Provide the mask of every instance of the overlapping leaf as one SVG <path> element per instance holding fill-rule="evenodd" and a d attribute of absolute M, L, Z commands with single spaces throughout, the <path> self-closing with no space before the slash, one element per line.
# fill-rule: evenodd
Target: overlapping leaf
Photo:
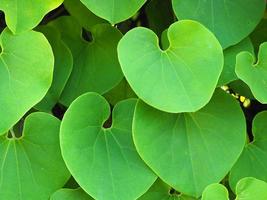
<path fill-rule="evenodd" d="M 174 10 L 178 19 L 189 19 L 196 20 L 200 22 L 211 30 L 216 36 L 224 48 L 231 46 L 238 43 L 250 34 L 260 21 L 263 16 L 265 8 L 266 2 L 265 0 L 254 0 L 253 2 L 250 0 L 221 0 L 217 1 L 211 0 L 193 0 L 189 1 L 179 0 L 172 0 Z"/>
<path fill-rule="evenodd" d="M 261 180 L 267 181 L 267 112 L 265 111 L 258 114 L 255 118 L 253 122 L 253 130 L 254 138 L 253 142 L 247 144 L 240 157 L 237 162 L 231 170 L 229 179 L 232 189 L 234 189 L 237 183 L 241 178 L 246 177 L 253 177 L 257 178 Z"/>
<path fill-rule="evenodd" d="M 0 44 L 2 51 L 0 54 L 0 129 L 0 135 L 6 133 L 26 112 L 43 98 L 48 90 L 52 82 L 54 59 L 52 49 L 47 40 L 43 35 L 43 34 L 32 31 L 27 32 L 17 35 L 13 35 L 7 28 L 1 33 L 0 40 Z"/>
<path fill-rule="evenodd" d="M 131 131 L 133 114 L 136 102 L 136 100 L 132 99 L 126 100 L 119 103 L 114 107 L 112 118 L 113 122 L 111 128 L 103 128 L 104 121 L 108 119 L 110 112 L 109 105 L 105 99 L 96 93 L 86 93 L 75 100 L 71 105 L 64 116 L 61 128 L 61 146 L 63 157 L 71 173 L 82 188 L 89 194 L 96 199 L 103 200 L 132 200 L 137 198 L 143 194 L 152 185 L 156 178 L 155 174 L 146 166 L 137 153 L 133 144 Z"/>
<path fill-rule="evenodd" d="M 173 23 L 168 30 L 168 37 L 170 44 L 169 48 L 163 51 L 159 47 L 157 35 L 148 29 L 139 27 L 128 32 L 119 43 L 118 50 L 119 60 L 124 74 L 127 80 L 134 91 L 143 101 L 156 108 L 163 111 L 176 113 L 179 112 L 192 112 L 199 109 L 208 103 L 214 91 L 223 66 L 223 56 L 222 49 L 219 43 L 212 33 L 203 26 L 195 21 L 185 20 Z"/>
<path fill-rule="evenodd" d="M 17 1 L 11 0 L 1 0 L 0 3 L 0 10 L 3 10 L 5 14 L 6 23 L 13 33 L 20 33 L 32 29 L 39 24 L 39 23 L 45 15 L 46 14 L 59 6 L 63 3 L 63 0 L 44 0 L 46 1 L 40 0 L 15 0 Z"/>
<path fill-rule="evenodd" d="M 62 92 L 64 88 L 72 70 L 73 62 L 72 54 L 71 53 L 69 49 L 61 39 L 60 33 L 54 27 L 50 26 L 41 26 L 37 28 L 39 29 L 38 30 L 45 34 L 52 47 L 55 58 L 54 70 L 53 75 L 53 81 L 51 86 L 45 97 L 34 107 L 38 109 L 39 110 L 49 112 L 51 111 L 53 107 L 59 100 Z"/>
<path fill-rule="evenodd" d="M 250 88 L 255 98 L 262 103 L 267 103 L 267 49 L 267 42 L 262 44 L 261 44 L 258 55 L 258 60 L 255 64 L 255 58 L 251 53 L 247 52 L 242 52 L 237 55 L 236 62 L 236 69 L 235 69 L 237 76 L 247 84 Z"/>
<path fill-rule="evenodd" d="M 1 168 L 0 175 L 0 197 L 4 200 L 24 200 L 29 199 L 47 200 L 54 191 L 62 187 L 68 179 L 70 175 L 61 156 L 59 142 L 59 135 L 60 121 L 51 115 L 44 113 L 32 113 L 26 118 L 23 133 L 21 138 L 16 138 L 13 134 L 13 138 L 7 138 L 7 136 L 0 136 L 0 164 Z"/>
<path fill-rule="evenodd" d="M 93 0 L 81 0 L 82 3 L 91 11 L 98 16 L 108 21 L 112 24 L 116 24 L 117 23 L 125 20 L 129 18 L 135 14 L 142 6 L 146 1 L 147 0 L 103 0 L 99 1 Z"/>
<path fill-rule="evenodd" d="M 159 111 L 147 105 L 141 101 L 138 102 L 136 107 L 133 124 L 133 129 L 134 141 L 138 152 L 143 159 L 161 179 L 180 192 L 193 196 L 199 197 L 206 186 L 212 183 L 219 182 L 228 172 L 232 167 L 240 155 L 245 144 L 245 135 L 246 131 L 245 120 L 242 111 L 234 98 L 222 91 L 218 90 L 214 95 L 210 102 L 202 109 L 194 113 L 190 113 L 172 114 Z"/>
<path fill-rule="evenodd" d="M 62 17 L 53 22 L 51 25 L 55 26 L 61 33 L 63 40 L 68 46 L 72 52 L 74 64 L 73 65 L 73 70 L 62 94 L 61 101 L 64 105 L 68 105 L 77 97 L 86 92 L 97 92 L 101 94 L 105 93 L 117 85 L 121 81 L 123 77 L 118 60 L 116 48 L 119 41 L 122 35 L 117 29 L 108 24 L 101 24 L 97 25 L 91 30 L 92 36 L 92 42 L 85 41 L 82 37 L 82 28 L 74 18 L 70 17 Z"/>
<path fill-rule="evenodd" d="M 225 188 L 226 187 L 218 183 L 214 183 L 216 184 L 212 184 L 208 186 L 207 186 L 203 192 L 201 200 L 229 200 L 228 195 L 228 190 Z"/>

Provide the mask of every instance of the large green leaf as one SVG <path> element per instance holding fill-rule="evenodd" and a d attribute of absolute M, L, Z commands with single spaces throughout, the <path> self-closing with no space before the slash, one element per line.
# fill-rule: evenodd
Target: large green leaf
<path fill-rule="evenodd" d="M 38 25 L 42 19 L 45 15 L 46 14 L 59 6 L 63 3 L 63 0 L 44 0 L 46 1 L 40 0 L 1 0 L 0 3 L 0 10 L 3 10 L 5 14 L 6 22 L 8 26 L 12 31 L 14 33 L 18 33 L 30 30 L 31 29 Z"/>
<path fill-rule="evenodd" d="M 133 124 L 133 129 L 134 141 L 138 152 L 143 159 L 161 179 L 180 192 L 193 196 L 199 197 L 206 186 L 212 183 L 219 182 L 228 172 L 234 164 L 240 155 L 245 144 L 246 136 L 246 129 L 245 118 L 239 105 L 232 96 L 219 89 L 218 89 L 209 103 L 202 109 L 194 113 L 188 113 L 174 114 L 162 112 L 151 107 L 139 100 L 136 107 Z"/>
<path fill-rule="evenodd" d="M 0 164 L 1 168 L 0 175 L 0 198 L 4 200 L 47 200 L 52 193 L 63 186 L 68 179 L 70 175 L 65 165 L 60 153 L 59 136 L 60 121 L 51 115 L 44 113 L 31 113 L 25 120 L 24 128 L 22 136 L 19 138 L 15 137 L 9 138 L 6 136 L 0 136 Z"/>
<path fill-rule="evenodd" d="M 223 55 L 221 46 L 213 34 L 203 26 L 197 22 L 186 20 L 182 20 L 171 25 L 168 31 L 168 37 L 170 44 L 169 48 L 163 51 L 159 48 L 158 37 L 151 30 L 141 27 L 133 29 L 126 34 L 119 43 L 118 48 L 119 59 L 124 75 L 132 88 L 141 99 L 150 105 L 158 109 L 169 112 L 191 112 L 199 109 L 208 103 L 214 91 L 223 66 Z"/>
<path fill-rule="evenodd" d="M 232 189 L 234 189 L 237 183 L 241 178 L 246 177 L 254 177 L 262 180 L 267 181 L 267 111 L 265 111 L 256 115 L 256 116 L 253 122 L 253 130 L 254 138 L 253 142 L 247 144 L 242 153 L 240 157 L 232 169 L 230 173 L 229 181 Z"/>
<path fill-rule="evenodd" d="M 45 97 L 43 98 L 41 102 L 40 102 L 34 107 L 36 108 L 43 111 L 50 112 L 55 105 L 59 100 L 62 92 L 64 88 L 72 70 L 73 62 L 72 54 L 71 53 L 69 49 L 61 39 L 61 38 L 60 34 L 58 30 L 51 26 L 39 26 L 37 31 L 40 31 L 46 36 L 52 47 L 55 59 L 54 71 L 53 76 L 53 81 L 51 86 Z"/>
<path fill-rule="evenodd" d="M 251 53 L 252 54 L 254 54 L 254 49 L 252 44 L 249 38 L 246 38 L 239 43 L 224 50 L 224 65 L 222 73 L 219 80 L 218 85 L 221 86 L 225 85 L 233 81 L 238 79 L 238 78 L 235 72 L 236 57 L 238 53 L 239 53 L 242 51 L 247 51 Z"/>
<path fill-rule="evenodd" d="M 71 104 L 62 121 L 60 138 L 63 157 L 68 167 L 75 179 L 86 192 L 96 199 L 103 200 L 132 200 L 142 195 L 152 184 L 156 178 L 155 174 L 147 167 L 136 152 L 132 139 L 132 121 L 136 100 L 132 99 L 126 100 L 119 103 L 115 106 L 112 115 L 113 122 L 111 128 L 103 128 L 103 124 L 108 118 L 110 114 L 110 110 L 108 102 L 102 97 L 95 93 L 86 93 L 78 98 Z"/>
<path fill-rule="evenodd" d="M 204 191 L 203 192 L 201 200 L 229 200 L 228 196 L 228 192 L 227 188 L 224 187 L 226 186 L 217 183 L 213 183 L 215 184 L 212 184 L 206 187 Z"/>
<path fill-rule="evenodd" d="M 258 55 L 258 60 L 255 64 L 255 56 L 248 52 L 242 52 L 237 55 L 236 62 L 236 69 L 235 69 L 237 76 L 247 84 L 250 88 L 252 93 L 256 99 L 262 103 L 267 103 L 267 49 L 267 42 L 261 44 Z"/>
<path fill-rule="evenodd" d="M 70 189 L 64 188 L 55 192 L 50 198 L 50 200 L 94 200 L 91 197 L 80 188 L 74 189 Z"/>
<path fill-rule="evenodd" d="M 91 30 L 94 25 L 102 23 L 105 23 L 106 21 L 98 17 L 88 10 L 86 6 L 81 3 L 80 0 L 64 0 L 64 6 L 73 17 L 77 19 L 77 20 L 80 24 L 82 26 L 88 30 Z"/>
<path fill-rule="evenodd" d="M 1 33 L 0 40 L 0 45 L 2 53 L 0 49 L 0 122 L 0 135 L 6 133 L 26 112 L 43 98 L 48 90 L 52 82 L 54 59 L 52 49 L 47 40 L 43 35 L 43 34 L 32 31 L 27 32 L 17 35 L 13 35 L 7 28 Z"/>
<path fill-rule="evenodd" d="M 195 198 L 180 194 L 175 193 L 175 191 L 172 195 L 171 189 L 172 190 L 170 186 L 169 186 L 165 183 L 159 179 L 158 179 L 146 193 L 139 198 L 137 199 L 140 200 L 196 200 Z"/>
<path fill-rule="evenodd" d="M 61 101 L 64 105 L 68 105 L 76 98 L 80 95 L 86 92 L 97 92 L 101 94 L 105 93 L 117 85 L 122 79 L 123 75 L 118 61 L 116 47 L 122 35 L 116 28 L 108 24 L 100 24 L 93 27 L 91 31 L 93 39 L 92 43 L 85 41 L 81 36 L 82 28 L 74 18 L 70 17 L 61 17 L 51 24 L 59 29 L 61 32 L 63 40 L 68 46 L 72 53 L 74 61 L 73 70 L 64 90 L 61 97 Z"/>
<path fill-rule="evenodd" d="M 174 10 L 178 19 L 189 19 L 196 20 L 200 22 L 211 30 L 216 36 L 220 42 L 224 49 L 232 45 L 236 44 L 249 35 L 260 21 L 263 16 L 265 8 L 265 0 L 223 0 L 191 0 L 187 1 L 183 0 L 172 0 Z"/>
<path fill-rule="evenodd" d="M 237 194 L 236 200 L 266 200 L 267 198 L 267 183 L 263 181 L 259 180 L 256 179 L 251 177 L 247 177 L 240 180 L 237 185 L 236 192 L 236 196 Z"/>
<path fill-rule="evenodd" d="M 82 3 L 91 11 L 98 16 L 108 21 L 112 24 L 116 24 L 117 23 L 125 20 L 129 18 L 135 14 L 142 6 L 146 1 L 147 0 L 100 0 L 102 1 L 94 0 L 81 0 Z"/>

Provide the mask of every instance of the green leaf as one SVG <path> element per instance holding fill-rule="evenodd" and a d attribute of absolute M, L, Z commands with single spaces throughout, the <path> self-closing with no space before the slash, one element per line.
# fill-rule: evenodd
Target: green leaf
<path fill-rule="evenodd" d="M 267 181 L 267 125 L 267 111 L 264 111 L 258 114 L 257 114 L 253 121 L 253 134 L 254 138 L 253 142 L 247 144 L 238 160 L 232 169 L 230 173 L 229 181 L 232 189 L 234 189 L 237 183 L 241 178 L 246 177 L 254 177 L 262 180 Z"/>
<path fill-rule="evenodd" d="M 88 30 L 91 30 L 94 25 L 102 23 L 106 23 L 106 21 L 98 17 L 88 10 L 86 6 L 81 3 L 80 0 L 65 0 L 64 2 L 64 6 L 71 15 L 72 16 L 80 23 L 80 25 Z"/>
<path fill-rule="evenodd" d="M 101 94 L 105 93 L 117 85 L 122 80 L 123 76 L 118 60 L 116 48 L 119 40 L 121 39 L 122 35 L 117 29 L 108 24 L 100 24 L 93 27 L 91 31 L 93 39 L 90 43 L 81 38 L 82 28 L 74 18 L 70 17 L 62 17 L 51 23 L 61 32 L 63 40 L 69 47 L 72 53 L 74 62 L 73 66 L 73 70 L 64 90 L 61 97 L 61 103 L 67 106 L 76 98 L 82 94 L 88 92 L 97 92 Z"/>
<path fill-rule="evenodd" d="M 195 198 L 180 194 L 175 194 L 177 193 L 171 194 L 171 187 L 159 179 L 157 179 L 157 180 L 147 192 L 139 198 L 137 199 L 140 200 L 196 200 Z"/>
<path fill-rule="evenodd" d="M 246 178 L 241 179 L 237 185 L 236 192 L 236 196 L 237 194 L 236 200 L 266 200 L 267 198 L 267 183 L 263 181 L 250 177 L 246 177 Z"/>
<path fill-rule="evenodd" d="M 11 0 L 1 0 L 0 3 L 0 10 L 4 11 L 7 25 L 12 31 L 14 33 L 20 33 L 32 29 L 40 23 L 42 19 L 47 13 L 60 6 L 63 2 L 63 0 L 44 0 L 46 1 L 40 0 L 15 0 L 17 1 Z"/>
<path fill-rule="evenodd" d="M 212 184 L 206 187 L 202 195 L 202 196 L 201 200 L 229 200 L 228 195 L 228 191 L 226 187 L 220 184 L 216 183 L 214 184 Z"/>
<path fill-rule="evenodd" d="M 172 0 L 173 4 L 174 11 L 178 19 L 190 19 L 198 21 L 204 25 L 212 31 L 216 36 L 220 42 L 224 49 L 228 47 L 238 43 L 252 32 L 263 16 L 265 8 L 265 0 L 253 0 L 253 4 L 251 0 L 223 0 L 216 1 L 212 0 L 193 0 L 189 1 L 181 0 Z"/>
<path fill-rule="evenodd" d="M 133 132 L 134 142 L 138 152 L 142 158 L 153 171 L 165 182 L 178 191 L 191 196 L 198 197 L 201 195 L 205 187 L 212 183 L 220 182 L 234 164 L 240 155 L 245 144 L 246 136 L 246 129 L 245 118 L 239 105 L 232 96 L 218 89 L 209 103 L 202 109 L 194 113 L 187 113 L 175 114 L 162 112 L 151 107 L 140 101 L 138 101 L 135 112 L 133 123 Z"/>
<path fill-rule="evenodd" d="M 53 76 L 53 81 L 51 86 L 45 97 L 34 107 L 37 109 L 43 111 L 50 112 L 55 105 L 59 100 L 62 92 L 64 88 L 72 70 L 73 62 L 72 54 L 71 53 L 69 49 L 61 39 L 61 36 L 58 30 L 51 26 L 39 26 L 37 30 L 41 32 L 46 36 L 52 47 L 54 53 L 55 59 L 54 71 Z"/>
<path fill-rule="evenodd" d="M 95 93 L 87 93 L 77 98 L 71 105 L 64 116 L 61 128 L 61 132 L 60 137 L 62 153 L 64 159 L 71 173 L 82 188 L 95 199 L 108 200 L 133 200 L 145 193 L 156 179 L 155 175 L 144 163 L 136 152 L 132 139 L 132 121 L 136 100 L 132 99 L 126 100 L 119 103 L 115 106 L 112 115 L 113 122 L 111 128 L 104 128 L 103 125 L 110 115 L 110 110 L 108 102 L 102 97 Z"/>
<path fill-rule="evenodd" d="M 50 198 L 50 200 L 94 200 L 91 197 L 80 188 L 74 189 L 70 189 L 64 188 L 55 192 Z"/>
<path fill-rule="evenodd" d="M 123 21 L 133 16 L 142 6 L 146 1 L 147 0 L 133 0 L 135 1 L 127 0 L 103 0 L 99 1 L 91 0 L 81 0 L 82 3 L 91 11 L 96 15 L 108 21 L 112 24 L 115 24 Z"/>
<path fill-rule="evenodd" d="M 47 40 L 43 35 L 43 34 L 32 31 L 27 32 L 17 35 L 13 35 L 7 28 L 1 33 L 0 40 L 0 45 L 2 53 L 0 49 L 0 95 L 0 135 L 6 133 L 26 112 L 43 98 L 48 90 L 52 82 L 54 59 L 52 49 Z"/>
<path fill-rule="evenodd" d="M 258 55 L 258 60 L 256 64 L 255 62 L 255 58 L 251 53 L 247 52 L 242 52 L 237 55 L 236 62 L 236 69 L 235 69 L 237 76 L 247 84 L 250 88 L 252 93 L 256 99 L 262 103 L 267 103 L 267 56 L 266 58 L 267 52 L 267 42 L 266 42 L 262 44 L 261 44 Z"/>
<path fill-rule="evenodd" d="M 219 43 L 212 33 L 199 23 L 188 20 L 182 20 L 171 25 L 168 31 L 168 37 L 170 44 L 169 48 L 163 51 L 159 48 L 158 39 L 155 33 L 148 29 L 140 27 L 133 29 L 126 34 L 119 43 L 118 50 L 119 60 L 124 74 L 127 80 L 134 91 L 143 101 L 156 108 L 168 112 L 192 112 L 199 109 L 208 103 L 214 91 L 223 66 L 223 56 L 222 49 Z"/>
<path fill-rule="evenodd" d="M 224 65 L 223 70 L 218 83 L 218 86 L 222 86 L 227 84 L 233 81 L 238 79 L 238 78 L 235 72 L 236 57 L 238 53 L 239 53 L 242 51 L 247 51 L 251 53 L 252 54 L 254 54 L 254 49 L 252 44 L 249 38 L 246 38 L 236 45 L 235 45 L 224 50 Z"/>
<path fill-rule="evenodd" d="M 136 97 L 135 93 L 134 93 L 125 79 L 124 77 L 121 82 L 115 87 L 111 90 L 105 94 L 104 95 L 104 96 L 110 104 L 114 106 L 117 103 L 122 100 L 130 98 L 136 98 Z"/>
<path fill-rule="evenodd" d="M 51 115 L 44 113 L 37 112 L 29 115 L 25 120 L 24 128 L 21 138 L 14 137 L 10 138 L 6 136 L 0 136 L 0 164 L 1 168 L 0 175 L 0 193 L 1 199 L 10 200 L 23 200 L 30 199 L 47 200 L 52 193 L 63 186 L 70 176 L 68 171 L 61 156 L 59 142 L 59 135 L 60 121 Z"/>

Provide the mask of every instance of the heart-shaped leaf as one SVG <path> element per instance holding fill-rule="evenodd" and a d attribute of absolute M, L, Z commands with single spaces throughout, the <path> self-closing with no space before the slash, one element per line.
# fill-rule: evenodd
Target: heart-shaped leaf
<path fill-rule="evenodd" d="M 262 103 L 267 103 L 267 50 L 267 42 L 264 43 L 259 47 L 258 60 L 256 64 L 255 62 L 255 58 L 251 53 L 247 52 L 242 52 L 237 55 L 236 62 L 236 66 L 235 70 L 238 77 L 246 83 L 250 88 L 252 93 L 256 99 Z"/>
<path fill-rule="evenodd" d="M 165 183 L 162 180 L 158 179 L 146 193 L 139 198 L 137 199 L 140 200 L 196 200 L 195 198 L 184 195 L 178 193 Z"/>
<path fill-rule="evenodd" d="M 193 0 L 189 1 L 181 0 L 172 0 L 175 13 L 178 19 L 189 19 L 196 20 L 200 22 L 211 30 L 216 36 L 224 48 L 231 46 L 238 43 L 243 39 L 249 35 L 260 21 L 263 16 L 265 8 L 266 0 L 254 0 L 253 2 L 250 0 L 221 0 L 217 1 L 211 0 Z"/>
<path fill-rule="evenodd" d="M 133 124 L 133 130 L 134 140 L 138 153 L 148 165 L 161 179 L 180 192 L 195 197 L 199 197 L 207 185 L 218 182 L 225 176 L 234 164 L 240 155 L 245 144 L 246 136 L 246 131 L 245 118 L 239 105 L 232 96 L 220 90 L 217 90 L 210 102 L 202 109 L 194 113 L 186 113 L 176 114 L 161 112 L 147 105 L 141 101 L 137 102 Z"/>
<path fill-rule="evenodd" d="M 256 116 L 253 122 L 253 130 L 254 138 L 253 142 L 247 144 L 238 160 L 232 169 L 230 173 L 229 181 L 232 189 L 234 189 L 237 183 L 241 178 L 246 177 L 254 177 L 262 180 L 267 181 L 267 111 L 265 111 L 256 115 Z"/>
<path fill-rule="evenodd" d="M 71 173 L 82 188 L 95 199 L 104 200 L 133 200 L 140 196 L 152 185 L 156 178 L 155 174 L 147 167 L 136 152 L 132 139 L 132 121 L 136 100 L 132 99 L 126 100 L 119 103 L 114 107 L 112 118 L 113 122 L 111 128 L 103 128 L 104 121 L 108 119 L 110 112 L 109 105 L 105 99 L 96 93 L 86 93 L 78 98 L 71 104 L 64 117 L 62 122 L 60 138 L 63 157 Z"/>
<path fill-rule="evenodd" d="M 247 51 L 251 53 L 252 54 L 254 54 L 254 49 L 252 44 L 249 38 L 246 38 L 236 45 L 230 47 L 224 50 L 224 65 L 223 70 L 220 77 L 218 84 L 218 86 L 222 86 L 227 84 L 233 81 L 238 79 L 238 78 L 235 72 L 236 57 L 238 53 L 239 53 L 242 51 Z"/>
<path fill-rule="evenodd" d="M 94 25 L 102 23 L 105 23 L 106 21 L 96 16 L 91 12 L 87 8 L 85 5 L 80 2 L 80 0 L 64 0 L 64 6 L 71 15 L 72 16 L 77 19 L 77 20 L 80 24 L 82 26 L 88 30 L 91 30 Z"/>
<path fill-rule="evenodd" d="M 0 3 L 0 10 L 3 10 L 5 14 L 6 22 L 8 26 L 13 33 L 19 33 L 30 30 L 31 29 L 38 25 L 42 19 L 46 14 L 59 6 L 63 3 L 63 0 L 48 0 L 42 1 L 44 0 L 17 0 L 15 1 L 11 0 L 1 0 Z"/>
<path fill-rule="evenodd" d="M 103 0 L 99 1 L 91 0 L 81 0 L 82 3 L 91 11 L 98 16 L 108 21 L 112 24 L 116 24 L 117 23 L 125 20 L 129 18 L 135 14 L 142 6 L 146 1 L 147 0 L 133 0 L 135 1 L 129 0 Z"/>
<path fill-rule="evenodd" d="M 31 113 L 25 120 L 24 128 L 22 136 L 17 139 L 13 134 L 11 139 L 6 136 L 0 136 L 0 164 L 1 168 L 0 175 L 0 197 L 4 200 L 32 200 L 36 199 L 41 200 L 47 200 L 54 191 L 62 187 L 68 179 L 70 175 L 65 165 L 60 153 L 59 136 L 60 121 L 51 115 L 44 113 Z"/>
<path fill-rule="evenodd" d="M 61 39 L 61 38 L 60 34 L 58 30 L 51 26 L 39 26 L 37 31 L 40 31 L 46 36 L 52 47 L 55 58 L 55 61 L 53 77 L 53 81 L 51 86 L 45 97 L 34 107 L 37 109 L 43 111 L 50 112 L 55 105 L 59 100 L 62 92 L 64 88 L 72 70 L 73 62 L 72 54 L 71 53 L 69 49 L 66 45 Z"/>
<path fill-rule="evenodd" d="M 61 103 L 68 106 L 73 100 L 82 94 L 88 92 L 97 92 L 101 94 L 105 93 L 117 85 L 122 80 L 123 76 L 117 56 L 117 45 L 122 35 L 116 28 L 108 24 L 100 24 L 93 27 L 91 31 L 92 35 L 92 42 L 88 42 L 81 38 L 82 28 L 74 18 L 70 17 L 61 17 L 51 23 L 54 26 L 61 32 L 63 40 L 68 46 L 72 53 L 74 62 L 73 66 L 73 70 L 62 94 L 61 99 Z"/>
<path fill-rule="evenodd" d="M 206 187 L 204 191 L 203 192 L 201 200 L 229 200 L 228 196 L 228 192 L 227 188 L 224 187 L 226 186 L 217 183 L 213 183 L 215 184 L 212 184 Z"/>
<path fill-rule="evenodd" d="M 263 181 L 251 177 L 247 177 L 242 179 L 238 182 L 236 189 L 236 196 L 237 194 L 236 200 L 266 200 L 267 198 L 267 183 Z"/>
<path fill-rule="evenodd" d="M 55 192 L 50 198 L 50 200 L 94 200 L 91 197 L 80 188 L 74 189 L 70 189 L 64 188 Z"/>
<path fill-rule="evenodd" d="M 27 32 L 17 35 L 13 35 L 7 28 L 1 33 L 0 40 L 0 46 L 2 50 L 0 53 L 0 119 L 0 135 L 6 133 L 26 112 L 43 98 L 48 90 L 52 82 L 54 59 L 52 49 L 47 40 L 43 35 L 43 34 L 32 31 Z"/>
<path fill-rule="evenodd" d="M 168 112 L 192 112 L 199 109 L 208 103 L 214 91 L 223 66 L 223 55 L 221 46 L 213 34 L 203 26 L 197 22 L 186 20 L 182 20 L 171 25 L 168 31 L 168 37 L 170 44 L 169 48 L 163 51 L 159 48 L 158 39 L 155 33 L 148 29 L 140 27 L 130 31 L 123 37 L 118 46 L 118 50 L 119 60 L 124 74 L 131 87 L 140 98 L 148 104 L 160 110 Z"/>

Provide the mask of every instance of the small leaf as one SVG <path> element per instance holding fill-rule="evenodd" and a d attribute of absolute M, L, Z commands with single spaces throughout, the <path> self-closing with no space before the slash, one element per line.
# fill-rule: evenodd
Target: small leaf
<path fill-rule="evenodd" d="M 211 0 L 193 0 L 189 1 L 181 0 L 172 0 L 173 4 L 174 11 L 178 19 L 189 19 L 198 21 L 204 25 L 212 31 L 216 36 L 220 42 L 224 49 L 230 46 L 237 44 L 251 33 L 260 21 L 263 16 L 265 8 L 266 2 L 265 0 L 253 0 L 253 4 L 251 0 L 221 0 L 217 1 Z"/>
<path fill-rule="evenodd" d="M 223 56 L 222 49 L 219 43 L 212 33 L 199 23 L 188 20 L 182 20 L 171 25 L 168 31 L 168 37 L 170 44 L 169 48 L 163 51 L 159 48 L 158 39 L 155 33 L 146 28 L 139 27 L 131 30 L 119 41 L 118 50 L 119 60 L 124 74 L 130 85 L 139 98 L 150 105 L 160 110 L 176 113 L 179 112 L 192 112 L 198 110 L 208 103 L 216 87 L 223 65 Z"/>
<path fill-rule="evenodd" d="M 5 14 L 6 22 L 8 26 L 13 33 L 20 33 L 32 29 L 40 23 L 42 19 L 47 13 L 60 6 L 63 2 L 63 0 L 44 0 L 46 1 L 40 0 L 15 0 L 17 1 L 9 0 L 1 0 L 0 3 L 0 10 L 3 10 Z"/>
<path fill-rule="evenodd" d="M 228 192 L 227 188 L 224 188 L 226 187 L 220 184 L 216 183 L 214 184 L 212 184 L 206 187 L 202 195 L 202 196 L 201 200 L 229 200 L 228 196 Z"/>
<path fill-rule="evenodd" d="M 191 196 L 198 197 L 201 195 L 205 187 L 212 183 L 220 182 L 232 167 L 240 155 L 245 144 L 246 136 L 245 118 L 239 105 L 232 96 L 218 89 L 209 103 L 202 109 L 194 113 L 188 113 L 174 114 L 162 112 L 151 107 L 139 100 L 136 107 L 133 124 L 133 132 L 134 142 L 138 152 L 141 157 L 154 172 L 165 182 L 178 191 Z"/>
<path fill-rule="evenodd" d="M 147 0 L 133 0 L 135 1 L 129 0 L 103 0 L 99 1 L 91 0 L 81 0 L 82 3 L 91 11 L 98 16 L 108 21 L 112 24 L 115 24 L 123 21 L 133 16 L 142 6 L 146 1 Z"/>
<path fill-rule="evenodd" d="M 45 97 L 42 99 L 43 100 L 36 105 L 35 104 L 35 108 L 41 111 L 51 112 L 52 109 L 59 100 L 63 90 L 69 77 L 71 73 L 73 64 L 73 60 L 72 55 L 69 49 L 66 45 L 62 40 L 60 34 L 57 29 L 51 26 L 39 26 L 37 31 L 40 31 L 46 36 L 52 47 L 55 58 L 55 62 L 53 76 L 53 81 L 51 86 Z"/>
<path fill-rule="evenodd" d="M 236 189 L 236 196 L 237 194 L 236 200 L 266 200 L 267 198 L 267 183 L 263 181 L 250 177 L 248 177 L 241 179 L 238 183 Z"/>
<path fill-rule="evenodd" d="M 255 62 L 255 58 L 251 53 L 247 52 L 242 52 L 237 55 L 236 62 L 236 69 L 235 69 L 237 76 L 247 84 L 250 88 L 255 98 L 262 103 L 267 103 L 267 49 L 267 42 L 262 44 L 261 44 L 258 55 L 258 60 L 256 64 L 254 64 Z"/>
<path fill-rule="evenodd" d="M 156 179 L 156 175 L 147 167 L 136 152 L 132 139 L 132 121 L 136 100 L 132 99 L 126 100 L 119 103 L 114 107 L 112 118 L 113 122 L 111 128 L 103 128 L 104 122 L 108 119 L 110 112 L 109 103 L 102 97 L 95 93 L 87 93 L 77 98 L 71 105 L 64 116 L 61 128 L 61 134 L 60 138 L 63 157 L 72 175 L 82 188 L 95 199 L 106 200 L 132 200 L 137 198 L 147 191 Z"/>
<path fill-rule="evenodd" d="M 64 188 L 55 192 L 50 198 L 50 200 L 93 200 L 93 198 L 92 198 L 80 188 L 74 189 L 70 189 Z"/>
<path fill-rule="evenodd" d="M 246 145 L 241 155 L 231 171 L 229 179 L 230 185 L 233 190 L 240 179 L 246 177 L 254 177 L 262 180 L 267 181 L 267 175 L 266 177 L 267 171 L 267 111 L 264 111 L 258 114 L 257 114 L 253 121 L 253 129 L 254 141 Z"/>
<path fill-rule="evenodd" d="M 115 28 L 108 24 L 99 24 L 93 27 L 91 31 L 93 40 L 89 42 L 81 38 L 82 28 L 74 18 L 70 17 L 61 17 L 51 23 L 51 25 L 57 28 L 61 33 L 63 40 L 68 46 L 72 52 L 74 64 L 73 65 L 73 70 L 62 94 L 60 102 L 67 106 L 76 98 L 82 94 L 88 92 L 96 92 L 103 94 L 107 92 L 118 84 L 122 80 L 123 76 L 117 56 L 117 45 L 122 36 L 122 34 Z"/>
<path fill-rule="evenodd" d="M 52 82 L 54 59 L 52 48 L 43 34 L 32 31 L 27 32 L 17 35 L 13 35 L 7 28 L 1 33 L 0 40 L 0 44 L 2 51 L 0 54 L 0 119 L 0 135 L 6 133 L 26 112 L 43 98 L 48 90 Z"/>
<path fill-rule="evenodd" d="M 1 168 L 0 175 L 0 195 L 2 200 L 23 200 L 30 199 L 47 200 L 53 192 L 63 186 L 70 176 L 68 171 L 61 156 L 59 142 L 59 135 L 60 121 L 51 115 L 44 113 L 37 112 L 29 115 L 25 120 L 24 128 L 22 136 L 19 138 L 14 137 L 12 138 L 7 138 L 7 136 L 0 136 L 0 164 Z"/>

